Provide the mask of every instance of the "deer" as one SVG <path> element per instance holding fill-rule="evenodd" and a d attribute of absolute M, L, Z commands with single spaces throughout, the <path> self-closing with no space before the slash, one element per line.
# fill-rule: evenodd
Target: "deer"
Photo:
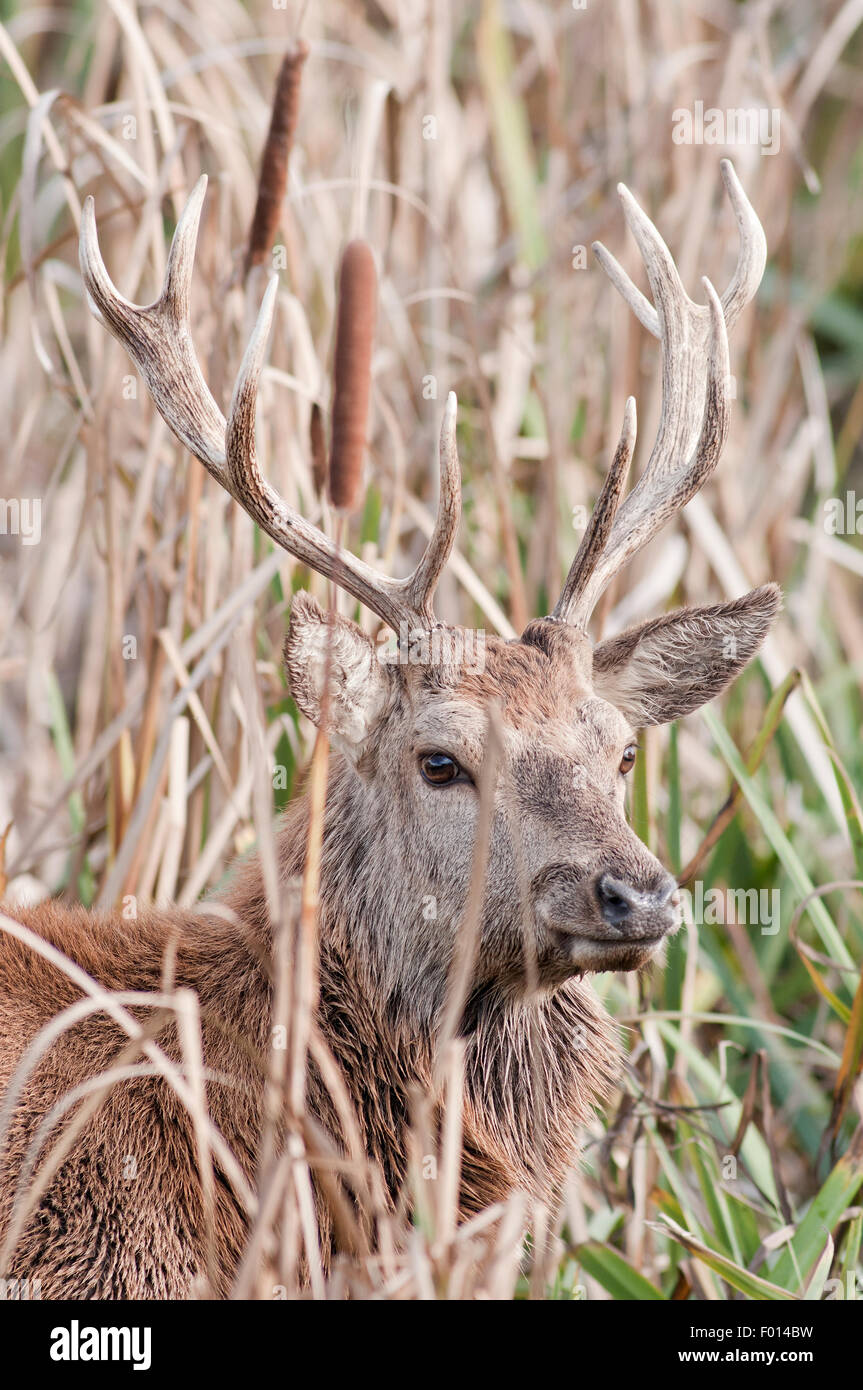
<path fill-rule="evenodd" d="M 405 1192 L 412 1097 L 434 1092 L 438 1047 L 469 897 L 483 805 L 487 813 L 486 861 L 477 902 L 476 938 L 454 1031 L 463 1046 L 464 1082 L 459 1211 L 463 1220 L 519 1193 L 553 1204 L 578 1157 L 585 1124 L 612 1093 L 621 1069 L 621 1039 L 588 978 L 600 972 L 637 972 L 657 958 L 680 921 L 675 879 L 630 827 L 624 801 L 640 729 L 680 719 L 720 694 L 757 653 L 780 607 L 780 589 L 768 583 L 730 601 L 671 611 L 593 643 L 590 618 L 608 585 L 712 477 L 726 441 L 732 393 L 727 332 L 756 292 L 767 260 L 764 230 L 729 160 L 720 171 L 738 229 L 737 265 L 722 296 L 703 278 L 704 305 L 690 299 L 660 233 L 624 184 L 617 189 L 652 291 L 652 304 L 600 242 L 593 248 L 604 272 L 661 350 L 661 410 L 656 438 L 639 478 L 623 496 L 636 441 L 636 402 L 628 398 L 613 460 L 555 606 L 512 640 L 488 634 L 482 664 L 464 662 L 456 639 L 427 661 L 387 659 L 360 625 L 301 590 L 293 598 L 284 654 L 290 689 L 301 713 L 328 736 L 330 750 L 320 851 L 317 939 L 318 988 L 304 1089 L 312 1134 L 331 1155 L 350 1147 L 326 1059 L 337 1067 L 364 1159 L 376 1167 L 391 1210 Z M 266 1057 L 271 1044 L 273 927 L 262 860 L 254 854 L 236 867 L 228 886 L 194 910 L 143 909 L 135 919 L 51 903 L 4 913 L 0 935 L 0 1170 L 0 1275 L 40 1281 L 43 1298 L 188 1299 L 208 1274 L 206 1199 L 194 1120 L 177 1085 L 145 1062 L 157 1045 L 167 1065 L 179 1066 L 178 1021 L 157 1011 L 169 949 L 175 988 L 197 1001 L 216 1177 L 209 1269 L 213 1297 L 228 1296 L 242 1261 L 264 1123 L 265 1083 L 253 1052 Z M 454 393 L 448 396 L 439 433 L 439 507 L 428 543 L 408 578 L 389 578 L 339 546 L 284 501 L 264 478 L 255 451 L 256 400 L 278 288 L 272 276 L 241 364 L 226 419 L 205 383 L 191 338 L 190 287 L 206 178 L 200 180 L 177 223 L 160 296 L 149 307 L 131 304 L 113 287 L 99 249 L 93 198 L 83 209 L 79 262 L 92 310 L 127 351 L 171 431 L 279 548 L 344 591 L 399 637 L 462 632 L 438 621 L 432 601 L 460 525 L 461 493 Z M 69 1094 L 112 1066 L 117 1075 L 28 1211 L 21 1192 Z M 304 793 L 284 811 L 276 836 L 279 882 L 293 885 L 304 874 L 311 811 Z M 345 1247 L 323 1173 L 313 1168 L 316 1227 L 327 1268 Z M 122 1160 L 137 1155 L 138 1179 L 125 1181 Z M 484 780 L 494 736 L 497 778 Z M 135 1065 L 122 1065 L 137 1035 Z M 35 1045 L 38 1065 L 21 1063 Z"/>

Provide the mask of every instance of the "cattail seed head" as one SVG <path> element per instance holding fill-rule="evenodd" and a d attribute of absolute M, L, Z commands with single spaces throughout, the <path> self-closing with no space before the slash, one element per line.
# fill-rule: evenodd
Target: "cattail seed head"
<path fill-rule="evenodd" d="M 312 406 L 309 426 L 310 436 L 310 448 L 312 467 L 312 479 L 316 494 L 320 497 L 324 494 L 327 485 L 328 471 L 328 465 L 326 441 L 322 413 L 319 405 L 315 402 Z"/>
<path fill-rule="evenodd" d="M 377 282 L 376 269 L 371 249 L 366 242 L 357 239 L 347 246 L 342 257 L 339 288 L 335 351 L 329 482 L 330 498 L 335 507 L 349 512 L 356 506 L 361 489 L 371 382 L 371 363 L 376 317 Z"/>
<path fill-rule="evenodd" d="M 286 189 L 289 158 L 298 120 L 302 69 L 309 52 L 308 45 L 302 40 L 297 40 L 293 48 L 285 55 L 280 68 L 273 100 L 270 125 L 262 157 L 257 199 L 250 231 L 244 267 L 245 276 L 254 267 L 263 263 L 270 254 L 274 243 Z"/>

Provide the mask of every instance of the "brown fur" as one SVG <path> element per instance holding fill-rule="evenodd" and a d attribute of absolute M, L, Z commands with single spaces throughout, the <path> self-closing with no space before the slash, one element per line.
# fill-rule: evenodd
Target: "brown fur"
<path fill-rule="evenodd" d="M 116 1086 L 40 1204 L 16 1250 L 8 1276 L 40 1280 L 43 1298 L 183 1298 L 204 1270 L 203 1217 L 191 1120 L 165 1081 L 150 1078 Z M 68 955 L 109 989 L 159 990 L 161 960 L 171 931 L 178 929 L 176 982 L 196 990 L 202 1003 L 205 1066 L 230 1076 L 233 1086 L 208 1085 L 208 1101 L 213 1118 L 252 1180 L 261 1121 L 261 1070 L 222 1030 L 220 1022 L 238 1031 L 265 1057 L 271 995 L 265 967 L 270 935 L 259 865 L 255 859 L 241 868 L 227 900 L 240 920 L 230 927 L 220 916 L 172 911 L 145 915 L 134 921 L 48 905 L 14 915 Z M 616 1061 L 614 1037 L 587 985 L 573 985 L 533 1010 L 484 1003 L 469 1041 L 463 1210 L 476 1211 L 518 1188 L 547 1189 L 549 1176 L 535 1171 L 539 1141 L 523 1132 L 520 1108 L 529 1089 L 532 1048 L 539 1041 L 553 1059 L 580 1025 L 589 1029 L 595 1046 L 578 1054 L 578 1067 L 558 1066 L 547 1076 L 550 1170 L 562 1175 L 571 1160 L 577 1130 L 612 1079 Z M 324 919 L 319 1007 L 323 1029 L 354 1103 L 367 1153 L 379 1163 L 394 1201 L 405 1173 L 404 1133 L 412 1089 L 430 1082 L 432 1042 L 426 1031 L 403 1030 L 372 1007 L 350 964 L 329 942 Z M 127 1039 L 116 1026 L 98 1014 L 63 1034 L 27 1085 L 0 1169 L 0 1233 L 4 1235 L 14 1194 L 14 1181 L 36 1127 L 55 1100 L 82 1078 L 110 1068 Z M 59 970 L 8 936 L 0 936 L 3 988 L 0 998 L 0 1033 L 15 1044 L 0 1051 L 0 1090 L 4 1089 L 27 1042 L 53 1014 L 81 995 Z M 241 1252 L 246 1225 L 226 1183 L 219 1186 L 217 1248 L 222 1295 L 226 1295 Z M 304 828 L 301 805 L 292 812 L 278 842 L 285 874 L 300 870 Z M 317 1075 L 311 1078 L 311 1107 L 331 1123 L 334 1116 Z M 156 1040 L 171 1056 L 181 1057 L 172 1024 Z M 488 1091 L 501 1087 L 500 1113 L 489 1113 Z M 133 1181 L 124 1175 L 129 1154 L 138 1168 Z M 329 1214 L 322 1210 L 322 1235 L 330 1236 Z"/>

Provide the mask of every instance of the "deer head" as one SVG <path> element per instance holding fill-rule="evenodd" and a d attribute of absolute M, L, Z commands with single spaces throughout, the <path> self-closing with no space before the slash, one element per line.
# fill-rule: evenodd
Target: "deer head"
<path fill-rule="evenodd" d="M 779 590 L 767 585 L 729 603 L 674 612 L 593 646 L 587 631 L 591 613 L 610 580 L 702 486 L 717 465 L 728 427 L 729 373 L 727 331 L 760 283 L 767 254 L 762 230 L 728 160 L 721 172 L 738 223 L 740 247 L 735 273 L 721 300 L 705 278 L 705 306 L 688 299 L 667 246 L 628 190 L 619 187 L 624 213 L 641 251 L 654 302 L 651 306 L 601 244 L 594 248 L 604 269 L 646 328 L 661 341 L 662 412 L 655 444 L 641 478 L 620 501 L 636 438 L 635 402 L 628 400 L 619 444 L 603 488 L 555 609 L 511 642 L 488 637 L 480 667 L 469 634 L 435 621 L 433 593 L 452 547 L 461 512 L 455 397 L 447 399 L 440 439 L 440 496 L 435 529 L 415 570 L 406 580 L 383 576 L 337 546 L 283 502 L 260 473 L 254 442 L 256 396 L 278 285 L 271 279 L 239 373 L 226 422 L 206 386 L 192 345 L 189 315 L 190 279 L 206 179 L 199 181 L 176 228 L 161 297 L 147 308 L 130 304 L 113 287 L 98 250 L 92 198 L 85 204 L 79 253 L 86 288 L 105 326 L 127 347 L 168 426 L 279 547 L 347 590 L 399 636 L 399 656 L 389 661 L 355 623 L 321 608 L 307 593 L 294 598 L 285 654 L 291 689 L 302 712 L 327 731 L 342 757 L 331 782 L 325 855 L 330 893 L 340 898 L 342 926 L 383 998 L 410 1000 L 420 1014 L 433 1013 L 440 1005 L 470 876 L 491 705 L 495 705 L 502 739 L 474 987 L 522 988 L 530 955 L 538 983 L 551 986 L 582 972 L 641 967 L 676 924 L 675 881 L 632 831 L 624 811 L 625 778 L 635 762 L 637 729 L 678 719 L 718 695 L 756 653 L 779 606 Z M 408 655 L 417 636 L 426 640 L 430 658 L 417 662 Z"/>

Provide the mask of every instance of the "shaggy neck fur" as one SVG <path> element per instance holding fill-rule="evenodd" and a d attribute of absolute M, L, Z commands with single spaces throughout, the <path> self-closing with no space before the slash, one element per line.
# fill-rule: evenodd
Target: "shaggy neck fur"
<path fill-rule="evenodd" d="M 356 775 L 335 758 L 328 790 L 322 870 L 320 929 L 320 1024 L 327 1043 L 340 1064 L 358 1114 L 368 1152 L 381 1162 L 393 1197 L 405 1174 L 404 1130 L 413 1091 L 429 1091 L 437 1030 L 446 1000 L 449 960 L 444 952 L 419 952 L 405 962 L 405 915 L 416 914 L 415 863 L 409 844 L 386 864 L 382 880 L 372 859 L 375 807 L 359 794 Z M 616 1030 L 587 982 L 574 980 L 528 999 L 523 992 L 484 982 L 470 996 L 462 1024 L 466 1045 L 465 1168 L 461 1206 L 475 1211 L 517 1189 L 552 1198 L 576 1155 L 579 1130 L 599 1102 L 606 1098 L 620 1067 Z M 242 867 L 224 900 L 264 942 L 269 936 L 263 879 L 257 859 Z M 293 807 L 277 839 L 282 882 L 302 875 L 307 827 L 307 804 L 302 800 Z M 309 1093 L 322 1112 L 331 1109 L 314 1068 Z M 438 941 L 449 939 L 446 922 L 437 921 Z"/>

